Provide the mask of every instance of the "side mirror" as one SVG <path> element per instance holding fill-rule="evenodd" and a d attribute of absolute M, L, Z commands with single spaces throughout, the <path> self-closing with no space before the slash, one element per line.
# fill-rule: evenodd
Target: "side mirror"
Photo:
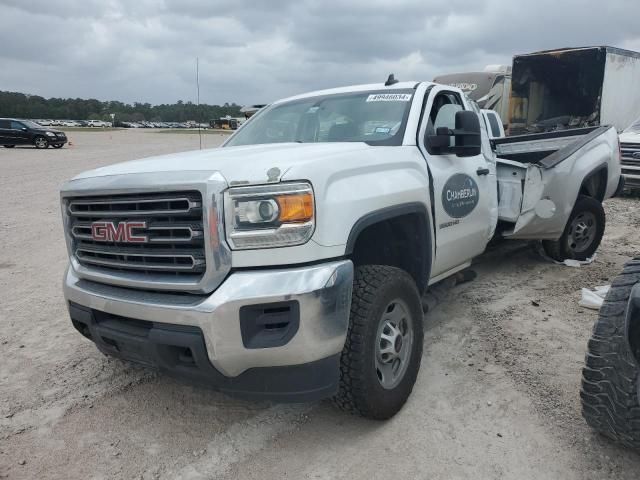
<path fill-rule="evenodd" d="M 454 134 L 449 128 L 445 127 L 438 127 L 436 130 L 436 135 L 429 135 L 428 140 L 430 146 L 439 149 L 446 149 L 450 147 L 450 137 Z"/>
<path fill-rule="evenodd" d="M 455 137 L 455 144 L 454 151 L 458 157 L 462 157 L 475 156 L 481 154 L 481 129 L 478 115 L 472 111 L 457 111 L 455 117 L 455 129 L 453 133 Z"/>
<path fill-rule="evenodd" d="M 429 135 L 427 140 L 430 147 L 437 149 L 436 154 L 449 153 L 454 153 L 459 157 L 465 157 L 479 155 L 481 152 L 481 132 L 479 118 L 477 114 L 472 111 L 458 111 L 455 115 L 455 129 L 452 130 L 446 127 L 437 127 L 435 135 Z M 455 138 L 455 146 L 451 147 L 450 137 Z"/>
<path fill-rule="evenodd" d="M 21 129 L 22 131 L 26 131 L 29 130 L 25 127 L 22 127 Z"/>

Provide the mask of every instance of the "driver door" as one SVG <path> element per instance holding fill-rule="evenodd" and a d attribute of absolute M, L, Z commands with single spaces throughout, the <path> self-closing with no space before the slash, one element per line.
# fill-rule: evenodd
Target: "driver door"
<path fill-rule="evenodd" d="M 432 203 L 434 207 L 434 224 L 436 249 L 432 272 L 434 278 L 466 264 L 473 258 L 483 252 L 490 238 L 492 230 L 490 218 L 490 189 L 496 188 L 491 182 L 489 166 L 483 154 L 459 158 L 451 149 L 455 144 L 455 137 L 451 137 L 449 147 L 437 147 L 431 136 L 435 135 L 437 127 L 445 127 L 455 130 L 455 113 L 461 110 L 471 110 L 464 102 L 459 93 L 448 90 L 444 87 L 437 86 L 432 89 L 424 111 L 419 133 L 419 146 L 426 159 L 432 180 Z"/>
<path fill-rule="evenodd" d="M 13 143 L 17 145 L 22 145 L 30 143 L 29 140 L 29 134 L 27 130 L 25 125 L 19 122 L 15 121 L 11 121 L 10 129 L 10 134 L 13 140 L 12 144 Z"/>

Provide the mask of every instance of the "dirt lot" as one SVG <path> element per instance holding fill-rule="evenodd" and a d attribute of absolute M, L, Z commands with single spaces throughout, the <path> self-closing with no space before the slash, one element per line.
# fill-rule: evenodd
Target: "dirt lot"
<path fill-rule="evenodd" d="M 86 169 L 143 156 L 198 148 L 197 135 L 160 135 L 147 131 L 71 133 L 72 146 L 61 150 L 0 149 L 0 246 L 0 478 L 186 478 L 288 478 L 292 479 L 377 478 L 639 479 L 640 455 L 619 448 L 590 432 L 581 418 L 578 398 L 580 373 L 586 342 L 596 314 L 578 307 L 580 287 L 608 284 L 628 258 L 640 252 L 640 200 L 625 198 L 606 203 L 608 226 L 596 263 L 579 269 L 553 265 L 541 259 L 530 245 L 514 243 L 490 251 L 477 261 L 478 280 L 452 289 L 429 316 L 422 367 L 411 401 L 395 419 L 381 424 L 338 413 L 328 403 L 276 406 L 232 400 L 212 391 L 195 388 L 107 358 L 73 330 L 67 316 L 60 285 L 66 261 L 58 203 L 58 187 L 66 179 Z M 211 134 L 202 137 L 206 146 L 216 146 L 223 137 Z"/>

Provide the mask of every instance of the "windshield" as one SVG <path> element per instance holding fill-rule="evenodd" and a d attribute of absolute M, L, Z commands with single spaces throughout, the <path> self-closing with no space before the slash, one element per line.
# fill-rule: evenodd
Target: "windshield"
<path fill-rule="evenodd" d="M 637 118 L 626 130 L 625 128 L 624 132 L 636 133 L 640 133 L 640 118 Z"/>
<path fill-rule="evenodd" d="M 32 121 L 26 120 L 20 120 L 20 124 L 21 123 L 30 128 L 37 129 L 41 129 L 44 127 L 43 126 L 39 124 Z"/>
<path fill-rule="evenodd" d="M 224 145 L 233 146 L 275 143 L 365 142 L 371 145 L 401 145 L 414 90 L 370 91 L 312 97 L 273 105 L 258 113 Z"/>

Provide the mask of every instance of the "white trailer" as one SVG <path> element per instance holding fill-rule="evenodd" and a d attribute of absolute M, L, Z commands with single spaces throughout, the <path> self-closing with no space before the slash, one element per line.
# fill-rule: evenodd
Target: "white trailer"
<path fill-rule="evenodd" d="M 482 72 L 470 72 L 441 75 L 434 78 L 435 83 L 447 85 L 459 88 L 472 100 L 476 102 L 480 108 L 490 110 L 496 111 L 502 120 L 509 118 L 509 101 L 511 86 L 511 66 L 503 65 L 487 65 Z"/>

